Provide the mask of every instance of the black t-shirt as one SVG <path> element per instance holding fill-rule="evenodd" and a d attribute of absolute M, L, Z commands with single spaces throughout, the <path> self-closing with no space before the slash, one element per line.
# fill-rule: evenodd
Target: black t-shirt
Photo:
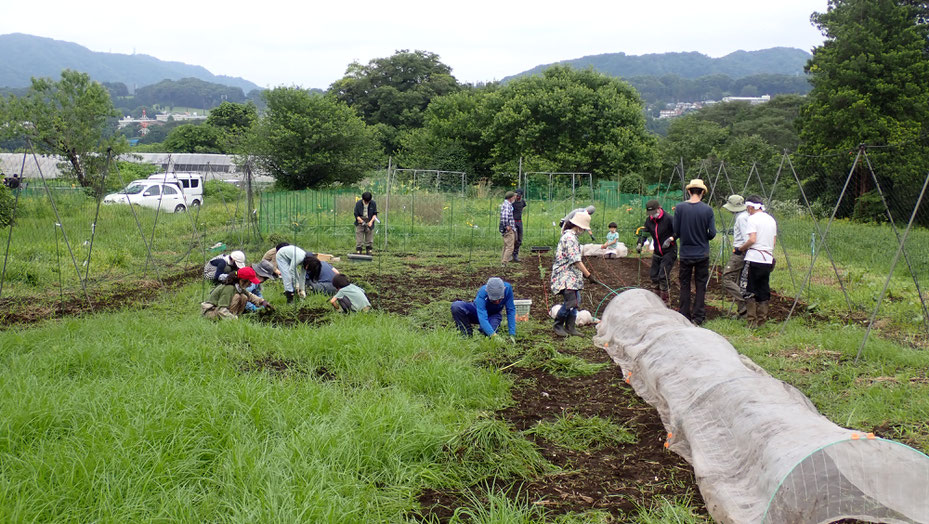
<path fill-rule="evenodd" d="M 513 214 L 514 220 L 522 220 L 522 214 L 523 210 L 527 205 L 525 201 L 521 199 L 519 199 L 513 202 Z"/>

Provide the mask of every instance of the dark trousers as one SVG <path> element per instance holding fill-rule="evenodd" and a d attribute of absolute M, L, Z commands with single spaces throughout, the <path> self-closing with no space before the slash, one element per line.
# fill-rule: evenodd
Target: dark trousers
<path fill-rule="evenodd" d="M 558 294 L 561 294 L 564 302 L 555 317 L 556 321 L 563 321 L 570 317 L 576 316 L 580 298 L 579 290 L 565 289 Z"/>
<path fill-rule="evenodd" d="M 766 302 L 770 300 L 770 288 L 769 283 L 770 275 L 773 269 L 773 264 L 767 264 L 755 262 L 745 262 L 740 281 L 743 298 L 747 300 L 754 300 L 757 302 Z"/>
<path fill-rule="evenodd" d="M 695 259 L 680 258 L 679 274 L 680 288 L 680 307 L 679 312 L 689 320 L 698 325 L 702 324 L 706 319 L 705 302 L 705 295 L 709 277 L 709 257 Z M 691 309 L 691 280 L 695 281 L 695 290 L 693 304 Z"/>
<path fill-rule="evenodd" d="M 670 288 L 670 275 L 677 258 L 677 253 L 676 248 L 668 248 L 664 254 L 654 253 L 651 261 L 650 276 L 651 281 L 659 290 L 667 292 Z"/>
<path fill-rule="evenodd" d="M 472 324 L 479 324 L 476 307 L 472 302 L 467 302 L 459 300 L 451 303 L 451 313 L 454 321 L 459 330 L 463 335 L 470 336 L 473 334 Z M 495 314 L 488 314 L 488 322 L 495 333 L 502 321 L 502 310 Z M 484 333 L 486 337 L 489 334 Z"/>
<path fill-rule="evenodd" d="M 523 239 L 523 223 L 521 219 L 519 220 L 515 220 L 516 232 L 516 237 L 513 250 L 513 256 L 518 257 L 520 247 L 522 243 Z"/>

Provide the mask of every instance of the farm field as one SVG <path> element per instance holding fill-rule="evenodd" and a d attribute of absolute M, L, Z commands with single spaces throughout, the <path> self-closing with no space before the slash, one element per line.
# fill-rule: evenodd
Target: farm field
<path fill-rule="evenodd" d="M 370 263 L 336 263 L 368 291 L 376 313 L 349 317 L 331 312 L 321 297 L 311 297 L 297 307 L 287 307 L 274 284 L 266 294 L 279 309 L 235 322 L 213 323 L 198 319 L 199 267 L 175 273 L 162 288 L 154 278 L 138 287 L 155 291 L 125 295 L 108 312 L 23 323 L 9 317 L 2 338 L 3 412 L 10 413 L 0 439 L 3 466 L 0 506 L 4 520 L 294 520 L 475 522 L 700 522 L 708 520 L 688 464 L 663 448 L 665 432 L 654 410 L 637 398 L 605 354 L 591 345 L 592 327 L 581 328 L 588 337 L 557 340 L 550 336 L 540 267 L 550 268 L 550 257 L 524 257 L 524 263 L 501 272 L 490 255 L 433 254 L 389 253 Z M 776 376 L 800 387 L 830 419 L 929 451 L 928 357 L 893 341 L 899 335 L 891 329 L 874 342 L 862 363 L 852 363 L 862 330 L 818 317 L 794 319 L 781 336 L 774 321 L 755 335 L 725 316 L 726 305 L 712 280 L 708 328 L 718 331 Z M 468 299 L 492 273 L 513 282 L 517 297 L 534 299 L 529 322 L 520 323 L 517 346 L 496 346 L 482 338 L 460 341 L 447 310 L 452 299 Z M 637 285 L 640 261 L 632 258 L 614 260 L 588 259 L 593 271 L 613 289 Z M 583 299 L 587 308 L 605 307 L 608 290 L 588 287 Z M 791 302 L 778 296 L 774 316 L 782 319 Z"/>

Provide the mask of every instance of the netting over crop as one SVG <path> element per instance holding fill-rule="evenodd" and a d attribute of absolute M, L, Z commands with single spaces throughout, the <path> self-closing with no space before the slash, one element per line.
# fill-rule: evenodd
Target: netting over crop
<path fill-rule="evenodd" d="M 822 416 L 799 390 L 771 376 L 745 356 L 740 355 L 726 339 L 709 330 L 695 327 L 678 313 L 666 308 L 658 297 L 645 290 L 629 290 L 615 297 L 605 310 L 594 341 L 617 362 L 635 391 L 658 411 L 668 432 L 668 447 L 692 463 L 700 489 L 711 515 L 722 523 L 785 522 L 829 523 L 846 517 L 873 522 L 929 523 L 929 458 L 906 446 L 840 427 Z"/>

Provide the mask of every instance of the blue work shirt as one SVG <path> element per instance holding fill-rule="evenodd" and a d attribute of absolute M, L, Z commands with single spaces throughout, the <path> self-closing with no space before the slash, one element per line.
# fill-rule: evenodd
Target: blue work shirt
<path fill-rule="evenodd" d="M 488 297 L 485 285 L 480 288 L 474 301 L 481 330 L 489 336 L 494 334 L 494 330 L 488 322 L 488 316 L 499 313 L 505 306 L 507 314 L 507 324 L 510 336 L 516 336 L 516 313 L 513 293 L 511 284 L 504 282 L 505 292 L 503 300 L 499 303 L 495 304 Z"/>

